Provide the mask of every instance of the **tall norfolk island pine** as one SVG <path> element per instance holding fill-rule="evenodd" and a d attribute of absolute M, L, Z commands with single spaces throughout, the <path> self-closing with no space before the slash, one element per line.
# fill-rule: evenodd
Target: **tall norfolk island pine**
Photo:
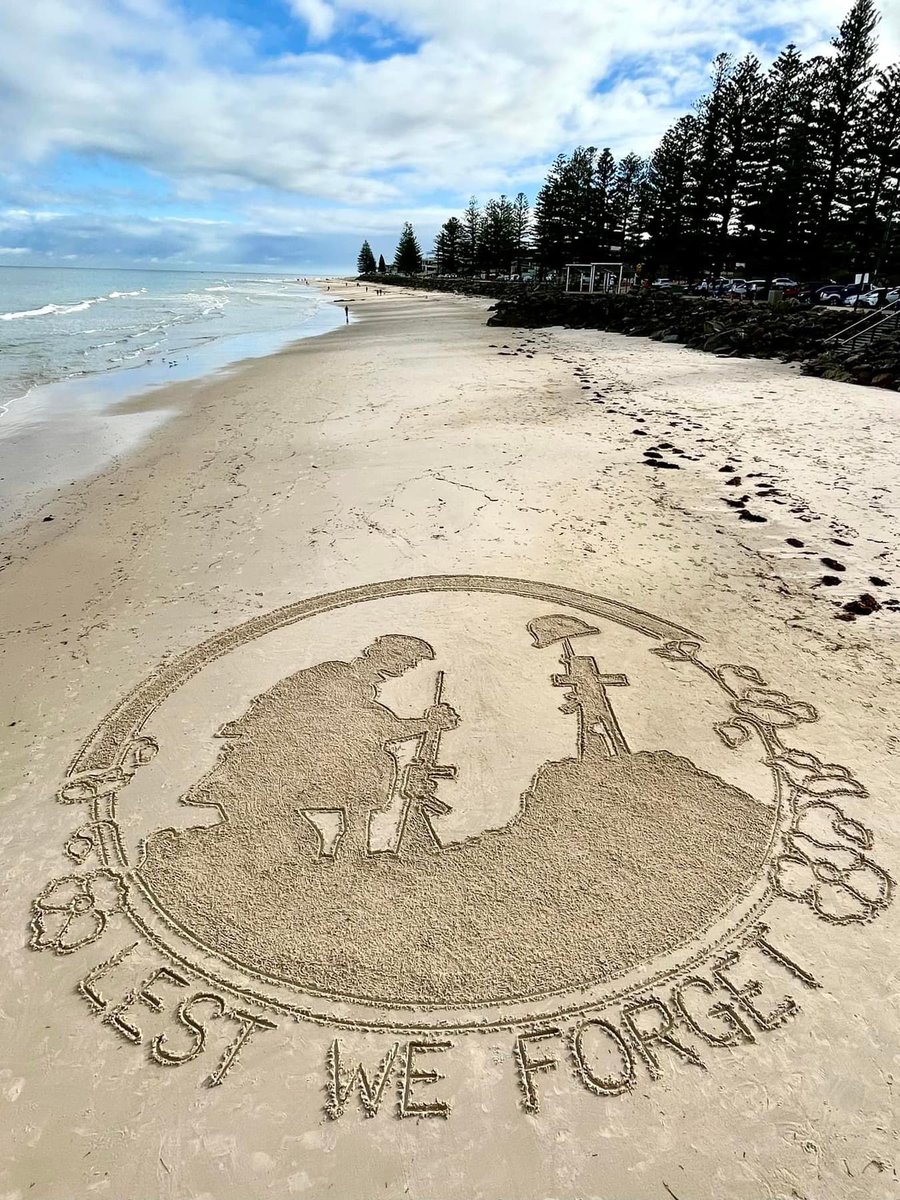
<path fill-rule="evenodd" d="M 376 264 L 373 252 L 368 241 L 367 239 L 363 243 L 357 259 L 357 270 L 359 274 L 368 274 L 375 273 L 376 269 Z"/>
<path fill-rule="evenodd" d="M 411 275 L 421 272 L 423 264 L 420 247 L 411 224 L 406 221 L 395 252 L 394 264 L 400 274 Z"/>

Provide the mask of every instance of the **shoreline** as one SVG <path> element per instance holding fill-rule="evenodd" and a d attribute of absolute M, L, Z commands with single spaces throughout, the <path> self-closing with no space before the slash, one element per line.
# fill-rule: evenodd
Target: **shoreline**
<path fill-rule="evenodd" d="M 55 497 L 63 488 L 102 471 L 110 461 L 134 449 L 172 416 L 173 407 L 181 404 L 193 388 L 243 369 L 248 364 L 281 352 L 300 341 L 324 335 L 343 324 L 325 304 L 296 330 L 280 329 L 225 335 L 177 352 L 175 358 L 164 357 L 132 366 L 122 366 L 36 385 L 3 405 L 0 417 L 0 529 L 9 529 L 35 515 L 48 499 Z M 328 294 L 316 287 L 324 300 Z"/>

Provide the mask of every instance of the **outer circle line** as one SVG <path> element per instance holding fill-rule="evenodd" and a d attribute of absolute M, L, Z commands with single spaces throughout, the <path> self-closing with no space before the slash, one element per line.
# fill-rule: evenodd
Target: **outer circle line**
<path fill-rule="evenodd" d="M 288 605 L 257 617 L 213 636 L 158 668 L 127 695 L 86 739 L 71 765 L 69 773 L 100 769 L 113 764 L 115 753 L 126 737 L 135 732 L 169 693 L 204 666 L 235 647 L 310 616 L 367 601 L 426 592 L 469 591 L 510 594 L 575 608 L 610 620 L 654 638 L 690 638 L 702 642 L 700 635 L 629 605 L 559 585 L 545 584 L 512 578 L 474 575 L 436 575 L 394 580 L 348 588 Z"/>

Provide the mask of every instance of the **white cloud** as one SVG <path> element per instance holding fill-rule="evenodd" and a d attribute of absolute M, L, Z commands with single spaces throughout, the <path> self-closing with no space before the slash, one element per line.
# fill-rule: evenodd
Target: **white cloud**
<path fill-rule="evenodd" d="M 235 213 L 248 212 L 259 190 L 306 200 L 297 225 L 357 220 L 362 231 L 394 221 L 400 212 L 429 211 L 429 196 L 534 189 L 554 154 L 581 142 L 646 152 L 705 85 L 709 58 L 721 49 L 744 54 L 775 26 L 804 47 L 828 41 L 850 0 L 437 0 L 287 0 L 317 48 L 311 53 L 261 59 L 252 36 L 223 20 L 189 18 L 174 0 L 0 0 L 0 160 L 20 174 L 59 151 L 113 156 L 162 175 L 199 215 L 210 192 L 229 192 Z M 403 36 L 418 49 L 372 62 L 328 52 L 332 33 L 369 29 Z M 884 55 L 900 51 L 900 19 L 894 11 L 881 30 Z"/>
<path fill-rule="evenodd" d="M 313 39 L 318 40 L 323 40 L 329 37 L 333 32 L 335 23 L 335 11 L 325 0 L 290 0 L 290 7 L 306 24 Z"/>
<path fill-rule="evenodd" d="M 45 0 L 40 4 L 14 4 L 9 0 L 2 16 L 0 78 L 5 96 L 0 142 L 9 157 L 36 160 L 56 149 L 103 152 L 132 159 L 176 177 L 201 177 L 221 186 L 245 182 L 343 201 L 378 203 L 397 195 L 384 175 L 401 168 L 412 173 L 414 186 L 464 188 L 474 172 L 512 171 L 520 161 L 547 156 L 579 140 L 614 143 L 619 149 L 652 141 L 697 85 L 710 52 L 723 48 L 741 52 L 751 47 L 753 29 L 781 21 L 791 30 L 828 28 L 844 0 L 797 0 L 789 5 L 766 0 L 566 0 L 484 4 L 483 0 L 336 0 L 346 20 L 356 11 L 389 22 L 424 39 L 417 53 L 370 63 L 319 53 L 290 57 L 236 70 L 220 57 L 227 40 L 220 26 L 195 25 L 164 0 L 131 0 L 126 9 L 114 0 Z M 292 0 L 292 5 L 320 38 L 332 31 L 335 9 L 321 0 Z M 641 58 L 641 77 L 605 96 L 593 90 L 607 72 L 636 55 Z"/>

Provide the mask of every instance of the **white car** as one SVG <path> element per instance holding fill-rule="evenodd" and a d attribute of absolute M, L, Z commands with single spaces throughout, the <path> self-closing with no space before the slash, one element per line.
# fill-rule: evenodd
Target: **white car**
<path fill-rule="evenodd" d="M 749 280 L 736 280 L 732 282 L 730 293 L 731 295 L 744 297 L 756 295 L 765 289 L 766 281 L 761 279 L 753 279 Z"/>
<path fill-rule="evenodd" d="M 877 307 L 879 294 L 879 290 L 873 290 L 858 296 L 859 305 L 866 305 L 870 307 Z M 889 304 L 897 301 L 900 297 L 900 289 L 895 288 L 887 291 L 885 298 L 885 302 Z M 853 296 L 849 296 L 842 301 L 845 306 L 852 307 L 857 303 L 857 297 Z"/>

